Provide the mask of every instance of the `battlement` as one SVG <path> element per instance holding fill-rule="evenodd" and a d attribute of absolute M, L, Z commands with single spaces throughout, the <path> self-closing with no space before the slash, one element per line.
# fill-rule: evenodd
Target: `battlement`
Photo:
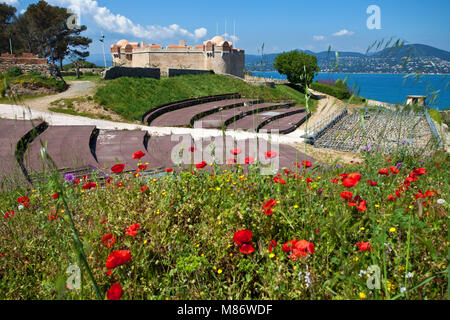
<path fill-rule="evenodd" d="M 231 74 L 243 78 L 244 76 L 245 54 L 244 50 L 238 49 L 233 47 L 233 43 L 224 39 L 219 36 L 217 36 L 212 39 L 204 42 L 200 45 L 191 46 L 186 44 L 186 41 L 182 40 L 178 45 L 170 45 L 165 48 L 157 44 L 147 44 L 144 42 L 130 42 L 124 39 L 119 41 L 111 46 L 111 52 L 115 66 L 147 68 L 157 68 L 161 69 L 161 75 L 167 75 L 169 69 L 211 70 L 218 74 Z"/>

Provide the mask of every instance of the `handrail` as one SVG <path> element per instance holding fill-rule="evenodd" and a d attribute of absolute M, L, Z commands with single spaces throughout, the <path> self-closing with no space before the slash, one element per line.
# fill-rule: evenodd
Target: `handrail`
<path fill-rule="evenodd" d="M 427 120 L 428 124 L 430 127 L 432 134 L 436 139 L 440 148 L 442 148 L 443 145 L 442 140 L 434 124 L 434 122 L 431 118 L 428 112 L 428 107 L 426 107 L 425 115 Z"/>

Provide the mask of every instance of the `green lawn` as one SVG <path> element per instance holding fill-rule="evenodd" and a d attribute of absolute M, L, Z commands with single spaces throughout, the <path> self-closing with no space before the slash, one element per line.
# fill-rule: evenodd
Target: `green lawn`
<path fill-rule="evenodd" d="M 254 86 L 240 80 L 221 75 L 204 74 L 202 75 L 189 75 L 171 78 L 162 78 L 159 80 L 151 79 L 129 78 L 121 78 L 108 81 L 96 91 L 94 99 L 102 105 L 129 120 L 141 120 L 142 115 L 151 108 L 167 103 L 197 97 L 229 93 L 240 93 L 242 97 L 251 98 L 258 98 L 271 101 L 282 100 L 295 100 L 298 106 L 305 106 L 305 98 L 303 94 L 287 86 L 279 85 L 274 88 L 270 88 L 262 86 Z M 316 102 L 310 100 L 313 106 Z"/>

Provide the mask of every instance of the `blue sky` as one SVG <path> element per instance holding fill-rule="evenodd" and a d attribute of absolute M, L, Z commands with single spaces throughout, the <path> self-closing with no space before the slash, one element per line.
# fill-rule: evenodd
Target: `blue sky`
<path fill-rule="evenodd" d="M 450 0 L 343 0 L 339 1 L 331 0 L 312 1 L 308 0 L 244 0 L 210 1 L 200 0 L 186 1 L 172 0 L 160 1 L 138 0 L 119 1 L 115 0 L 47 0 L 50 4 L 73 8 L 81 16 L 81 23 L 87 25 L 89 31 L 84 34 L 94 39 L 90 53 L 102 53 L 102 48 L 98 40 L 102 31 L 105 33 L 108 52 L 109 45 L 123 38 L 134 41 L 143 41 L 165 45 L 176 44 L 182 39 L 186 39 L 188 44 L 199 44 L 216 35 L 218 26 L 220 36 L 225 34 L 225 24 L 227 24 L 228 39 L 234 41 L 237 46 L 249 53 L 258 53 L 264 44 L 264 53 L 288 51 L 296 48 L 317 51 L 326 51 L 331 44 L 332 50 L 365 52 L 368 46 L 375 41 L 393 37 L 403 39 L 410 43 L 422 43 L 450 51 L 450 20 L 448 16 L 450 9 Z M 377 5 L 381 12 L 381 29 L 368 30 L 366 23 L 370 15 L 365 12 L 370 5 Z M 30 0 L 6 0 L 22 11 L 31 3 L 38 2 Z M 234 25 L 236 25 L 236 40 L 234 36 Z"/>

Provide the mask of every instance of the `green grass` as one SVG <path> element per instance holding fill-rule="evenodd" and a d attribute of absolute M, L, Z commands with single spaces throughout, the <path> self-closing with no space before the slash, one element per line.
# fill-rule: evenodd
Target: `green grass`
<path fill-rule="evenodd" d="M 189 170 L 148 181 L 128 175 L 118 175 L 106 186 L 83 191 L 84 180 L 77 185 L 65 181 L 60 188 L 55 178 L 44 178 L 32 189 L 23 186 L 0 195 L 0 299 L 96 299 L 93 286 L 79 259 L 78 250 L 73 244 L 72 218 L 93 275 L 103 298 L 113 283 L 119 282 L 123 289 L 123 299 L 322 299 L 384 299 L 445 300 L 448 296 L 448 278 L 447 269 L 448 247 L 449 180 L 447 176 L 450 156 L 440 151 L 428 156 L 409 155 L 399 151 L 387 157 L 380 154 L 367 153 L 362 164 L 346 164 L 338 169 L 333 163 L 328 170 L 304 172 L 300 169 L 301 179 L 291 174 L 281 176 L 287 184 L 276 184 L 271 177 L 260 175 L 256 166 L 247 174 L 238 166 L 229 167 L 227 172 L 215 167 L 215 177 L 202 170 L 193 175 Z M 315 251 L 295 260 L 282 250 L 283 244 L 296 238 L 314 243 Z M 111 277 L 106 274 L 105 262 L 112 251 L 130 250 L 132 260 L 112 270 Z M 256 250 L 249 254 L 242 253 L 233 239 L 235 232 L 245 229 L 252 230 L 251 243 Z M 67 268 L 75 264 L 82 268 L 81 289 L 66 290 Z M 341 174 L 358 171 L 363 177 L 356 186 L 349 188 L 330 182 Z M 367 287 L 367 276 L 361 273 L 374 265 L 379 266 L 381 288 L 372 290 Z M 367 201 L 367 209 L 361 212 L 340 197 L 341 191 L 349 191 Z M 392 201 L 388 199 L 414 170 L 425 167 L 426 173 L 418 177 Z M 402 162 L 399 172 L 388 176 L 378 174 L 378 170 Z M 265 215 L 262 206 L 268 198 L 277 201 L 272 215 Z M 101 238 L 109 233 L 117 238 L 112 248 L 105 247 Z M 140 227 L 135 236 L 126 235 L 126 229 L 136 222 Z M 18 197 L 29 197 L 29 207 L 18 209 Z M 373 251 L 360 251 L 357 242 L 369 242 Z M 278 242 L 271 255 L 268 250 L 271 239 Z M 368 179 L 378 181 L 377 187 L 366 184 Z M 13 217 L 2 218 L 10 210 L 16 211 Z M 414 199 L 419 192 L 425 193 L 424 198 Z M 51 196 L 56 192 L 60 193 L 57 200 Z M 94 174 L 89 181 L 98 181 Z M 401 288 L 407 289 L 402 297 Z"/>
<path fill-rule="evenodd" d="M 158 80 L 153 79 L 121 78 L 109 81 L 99 88 L 94 96 L 95 100 L 102 105 L 129 120 L 141 120 L 142 115 L 147 111 L 159 105 L 195 97 L 199 97 L 213 95 L 229 93 L 240 93 L 243 97 L 250 98 L 256 98 L 273 101 L 278 100 L 295 100 L 299 106 L 304 106 L 305 100 L 302 94 L 292 89 L 282 86 L 277 86 L 274 88 L 270 88 L 263 86 L 254 86 L 240 80 L 221 75 L 204 74 L 202 75 L 190 75 L 171 78 L 162 78 Z"/>
<path fill-rule="evenodd" d="M 361 104 L 366 102 L 366 99 L 362 97 L 356 96 L 354 96 L 346 90 L 342 88 L 327 84 L 316 82 L 315 82 L 311 84 L 311 89 L 323 93 L 333 96 L 341 100 L 347 101 L 353 104 Z"/>
<path fill-rule="evenodd" d="M 67 114 L 76 116 L 80 116 L 94 119 L 111 120 L 113 119 L 108 115 L 94 114 L 83 112 L 79 112 L 73 109 L 69 109 L 57 107 L 50 107 L 49 110 L 53 112 Z"/>
<path fill-rule="evenodd" d="M 75 76 L 65 76 L 63 77 L 66 82 L 71 81 L 90 81 L 94 82 L 99 83 L 103 81 L 102 77 L 99 75 L 95 75 L 81 75 L 79 79 Z"/>
<path fill-rule="evenodd" d="M 5 88 L 10 84 L 16 83 L 17 84 L 36 83 L 44 87 L 53 88 L 60 92 L 61 92 L 67 89 L 67 87 L 65 83 L 52 77 L 47 77 L 43 75 L 33 74 L 22 74 L 17 76 L 13 76 L 6 74 L 0 74 L 0 92 L 4 98 L 5 92 Z"/>

